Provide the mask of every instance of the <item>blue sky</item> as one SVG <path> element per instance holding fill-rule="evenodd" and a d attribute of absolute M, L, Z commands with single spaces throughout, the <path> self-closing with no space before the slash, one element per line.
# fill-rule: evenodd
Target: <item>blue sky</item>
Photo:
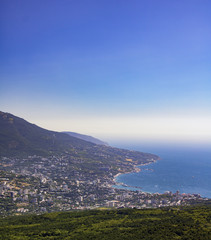
<path fill-rule="evenodd" d="M 46 128 L 59 131 L 67 130 L 90 134 L 108 140 L 112 138 L 134 138 L 176 140 L 211 141 L 211 130 L 210 126 L 211 112 L 211 2 L 207 0 L 136 0 L 138 1 L 114 0 L 89 1 L 83 0 L 38 0 L 34 1 L 22 0 L 1 0 L 0 23 L 0 109 L 17 115 Z"/>

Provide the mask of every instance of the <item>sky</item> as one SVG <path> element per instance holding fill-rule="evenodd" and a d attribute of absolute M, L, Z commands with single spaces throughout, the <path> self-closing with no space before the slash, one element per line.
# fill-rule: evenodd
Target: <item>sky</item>
<path fill-rule="evenodd" d="M 0 110 L 14 114 L 47 129 L 58 131 L 73 131 L 94 136 L 107 141 L 114 139 L 142 140 L 211 142 L 211 4 L 211 0 L 126 0 L 33 0 L 0 0 Z"/>

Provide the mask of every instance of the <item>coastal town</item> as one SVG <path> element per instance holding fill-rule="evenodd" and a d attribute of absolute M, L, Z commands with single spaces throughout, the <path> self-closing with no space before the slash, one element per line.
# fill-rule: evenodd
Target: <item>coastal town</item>
<path fill-rule="evenodd" d="M 56 211 L 64 211 L 80 209 L 111 208 L 154 208 L 158 207 L 186 205 L 208 200 L 202 197 L 198 194 L 174 193 L 170 192 L 160 193 L 147 193 L 138 188 L 132 191 L 114 180 L 118 174 L 134 171 L 140 171 L 140 168 L 133 164 L 133 160 L 128 158 L 123 162 L 119 162 L 118 169 L 114 169 L 109 165 L 99 166 L 100 171 L 79 167 L 78 159 L 70 158 L 69 154 L 59 156 L 44 157 L 35 155 L 22 158 L 3 157 L 1 160 L 0 171 L 0 215 L 6 215 L 28 213 L 38 213 Z M 148 159 L 147 164 L 155 161 L 155 159 Z"/>

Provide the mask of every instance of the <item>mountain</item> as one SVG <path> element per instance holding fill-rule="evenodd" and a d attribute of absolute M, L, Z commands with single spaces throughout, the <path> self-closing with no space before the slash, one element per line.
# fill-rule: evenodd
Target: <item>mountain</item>
<path fill-rule="evenodd" d="M 106 166 L 112 166 L 116 168 L 124 163 L 125 166 L 130 168 L 134 166 L 149 162 L 159 159 L 159 157 L 153 154 L 121 149 L 103 145 L 99 145 L 74 137 L 64 133 L 46 130 L 34 124 L 30 123 L 23 119 L 8 113 L 0 112 L 0 156 L 8 157 L 13 156 L 17 157 L 37 155 L 42 156 L 49 156 L 65 154 L 71 156 L 79 162 L 86 162 L 86 167 L 89 162 L 91 169 L 96 165 L 101 165 L 106 164 Z"/>
<path fill-rule="evenodd" d="M 99 145 L 104 145 L 108 146 L 108 145 L 107 143 L 100 140 L 91 136 L 81 134 L 73 132 L 62 132 L 65 133 L 69 135 L 83 140 Z"/>
<path fill-rule="evenodd" d="M 42 155 L 47 155 L 52 152 L 56 153 L 60 153 L 65 151 L 69 151 L 73 148 L 82 149 L 85 147 L 92 147 L 94 144 L 88 142 L 68 135 L 65 133 L 61 133 L 44 129 L 28 122 L 24 120 L 9 113 L 0 112 L 0 155 L 4 156 L 11 155 L 29 155 L 33 154 Z"/>

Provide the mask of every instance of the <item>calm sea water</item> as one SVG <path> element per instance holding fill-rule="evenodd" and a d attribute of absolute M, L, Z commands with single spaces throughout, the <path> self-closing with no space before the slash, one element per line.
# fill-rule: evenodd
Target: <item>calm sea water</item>
<path fill-rule="evenodd" d="M 198 193 L 202 195 L 200 196 L 211 198 L 211 147 L 185 146 L 166 146 L 162 145 L 159 146 L 155 144 L 145 144 L 135 145 L 131 144 L 127 146 L 126 144 L 114 144 L 119 147 L 147 152 L 154 153 L 160 156 L 161 160 L 158 161 L 149 165 L 144 166 L 140 167 L 142 171 L 138 173 L 123 174 L 117 177 L 117 181 L 132 186 L 140 187 L 142 191 L 153 193 L 157 192 L 162 193 L 166 191 L 170 191 L 175 192 L 178 190 L 182 193 Z M 130 187 L 130 189 L 136 190 L 134 189 Z"/>

